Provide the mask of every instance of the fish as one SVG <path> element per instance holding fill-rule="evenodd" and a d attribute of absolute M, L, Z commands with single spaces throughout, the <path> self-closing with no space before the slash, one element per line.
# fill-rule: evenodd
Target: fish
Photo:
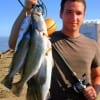
<path fill-rule="evenodd" d="M 26 15 L 22 22 L 21 27 L 20 25 L 20 29 L 18 35 L 17 44 L 19 44 L 19 43 L 23 38 L 24 34 L 28 33 L 26 32 L 30 30 L 30 27 L 31 17 L 32 16 Z M 28 34 L 27 35 L 28 37 Z"/>
<path fill-rule="evenodd" d="M 52 68 L 54 64 L 53 62 L 52 49 L 50 48 L 48 52 L 47 50 L 47 54 L 46 52 L 44 63 L 46 65 L 43 65 L 43 68 L 42 66 L 39 72 L 39 76 L 38 79 L 39 79 L 42 86 L 41 85 L 42 89 L 42 100 L 46 100 L 46 99 L 48 95 L 51 83 L 51 82 Z M 44 80 L 45 78 L 44 82 L 42 82 L 43 78 L 44 75 Z"/>
<path fill-rule="evenodd" d="M 46 100 L 42 98 L 46 98 L 47 93 L 49 92 L 50 84 L 51 75 L 49 71 L 49 69 L 51 70 L 52 68 L 52 63 L 48 64 L 49 60 L 49 58 L 51 59 L 53 58 L 47 57 L 46 56 L 48 53 L 50 49 L 52 51 L 51 43 L 49 39 L 49 37 L 47 31 L 46 25 L 43 17 L 41 13 L 40 12 L 38 13 L 36 12 L 32 14 L 32 31 L 30 35 L 29 50 L 28 48 L 27 56 L 25 60 L 23 73 L 20 80 L 12 85 L 12 89 L 11 89 L 13 93 L 14 94 L 19 97 L 20 96 L 21 96 L 25 83 L 27 83 L 32 77 L 36 80 L 38 84 L 39 82 L 39 84 L 36 89 L 40 92 L 40 95 L 41 95 L 43 95 L 39 97 L 42 99 L 38 99 L 39 100 Z M 39 71 L 41 68 L 44 69 L 46 69 L 43 74 L 41 71 Z M 40 72 L 42 73 L 40 74 L 39 75 L 40 78 L 38 80 L 38 76 L 37 78 L 34 77 L 38 75 L 39 72 Z M 40 67 L 43 65 L 45 65 L 45 67 Z M 42 86 L 42 87 L 40 90 L 39 88 Z M 34 83 L 33 86 L 34 87 L 35 87 Z M 34 93 L 37 95 L 39 95 L 39 94 L 38 94 Z M 46 68 L 49 67 L 50 67 L 50 68 Z M 44 85 L 45 84 L 47 85 Z"/>
<path fill-rule="evenodd" d="M 51 81 L 52 66 L 54 65 L 52 57 L 52 49 L 50 48 L 47 52 L 45 56 L 41 66 L 37 75 L 31 78 L 28 82 L 28 88 L 27 93 L 26 100 L 46 100 L 47 97 L 49 92 Z M 38 85 L 38 89 L 37 87 Z"/>
<path fill-rule="evenodd" d="M 26 16 L 22 22 L 22 24 L 20 28 L 20 30 L 18 36 L 16 49 L 14 53 L 14 55 L 12 61 L 10 65 L 10 69 L 8 73 L 5 77 L 1 82 L 6 88 L 11 89 L 12 88 L 12 84 L 14 76 L 22 67 L 24 63 L 27 53 L 29 47 L 30 35 L 30 31 L 31 29 L 30 28 L 31 16 Z"/>
<path fill-rule="evenodd" d="M 26 58 L 27 53 L 29 46 L 29 39 L 30 41 L 29 37 L 30 38 L 28 33 L 26 34 L 25 34 L 20 42 L 19 41 L 18 47 L 14 54 L 10 67 L 10 69 L 8 73 L 5 77 L 1 82 L 6 88 L 11 89 L 12 87 L 13 79 L 16 74 L 22 67 Z"/>

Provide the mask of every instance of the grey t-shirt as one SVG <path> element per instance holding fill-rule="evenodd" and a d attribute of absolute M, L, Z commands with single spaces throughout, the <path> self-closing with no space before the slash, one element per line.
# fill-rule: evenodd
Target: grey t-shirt
<path fill-rule="evenodd" d="M 54 33 L 51 37 L 51 41 L 63 56 L 67 62 L 68 62 L 72 69 L 77 75 L 78 78 L 82 79 L 82 75 L 85 74 L 86 74 L 86 81 L 90 83 L 91 83 L 91 68 L 94 68 L 100 66 L 100 53 L 97 43 L 93 40 L 88 38 L 81 34 L 79 37 L 75 38 L 71 38 L 65 35 L 60 31 L 58 31 Z M 54 100 L 56 99 L 56 97 L 59 98 L 61 97 L 59 96 L 60 94 L 62 98 L 66 98 L 68 92 L 68 96 L 69 95 L 68 91 L 67 93 L 63 94 L 63 91 L 67 91 L 67 90 L 71 85 L 69 81 L 67 79 L 65 74 L 67 74 L 69 73 L 66 73 L 66 69 L 67 68 L 63 67 L 63 62 L 59 61 L 59 59 L 57 59 L 56 55 L 53 50 L 54 62 L 55 60 L 55 65 L 53 69 L 52 75 L 51 90 L 50 88 L 51 95 L 55 97 L 55 98 Z M 68 99 L 69 100 L 77 100 L 75 99 Z M 66 100 L 67 100 L 67 99 L 62 99 L 61 100 Z M 57 99 L 57 100 L 60 100 L 60 99 Z M 60 93 L 61 91 L 61 95 Z M 64 95 L 66 94 L 66 96 Z M 50 99 L 52 100 L 54 99 Z"/>

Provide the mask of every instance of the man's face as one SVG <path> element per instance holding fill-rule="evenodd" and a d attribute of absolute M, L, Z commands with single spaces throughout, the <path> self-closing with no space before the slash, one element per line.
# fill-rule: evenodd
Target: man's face
<path fill-rule="evenodd" d="M 84 7 L 83 3 L 79 2 L 76 1 L 76 2 L 67 1 L 64 6 L 64 10 L 60 12 L 60 16 L 63 22 L 63 29 L 68 31 L 71 32 L 75 31 L 79 31 L 79 29 L 82 23 L 83 23 L 85 12 L 84 11 Z"/>

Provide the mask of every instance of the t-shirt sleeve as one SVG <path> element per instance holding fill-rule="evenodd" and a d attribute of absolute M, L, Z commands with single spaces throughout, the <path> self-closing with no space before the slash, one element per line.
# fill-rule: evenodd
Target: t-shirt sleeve
<path fill-rule="evenodd" d="M 95 54 L 92 64 L 92 66 L 90 67 L 95 68 L 100 66 L 100 47 L 99 49 L 98 45 L 96 45 L 96 49 L 95 52 L 96 50 Z"/>

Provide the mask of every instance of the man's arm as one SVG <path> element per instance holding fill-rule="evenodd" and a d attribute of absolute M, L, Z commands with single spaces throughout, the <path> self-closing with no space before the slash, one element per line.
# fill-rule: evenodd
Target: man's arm
<path fill-rule="evenodd" d="M 92 78 L 92 84 L 94 87 L 97 93 L 97 95 L 100 91 L 100 66 L 96 68 L 92 68 L 91 74 Z"/>
<path fill-rule="evenodd" d="M 15 21 L 13 25 L 9 39 L 9 43 L 7 44 L 9 44 L 9 48 L 14 49 L 15 49 L 16 44 L 18 36 L 18 35 L 20 28 L 22 22 L 25 16 L 26 11 L 27 10 L 23 9 Z"/>
<path fill-rule="evenodd" d="M 84 94 L 87 99 L 88 100 L 95 100 L 97 96 L 100 91 L 100 67 L 96 67 L 98 68 L 92 68 L 91 72 L 91 76 L 92 84 L 86 87 L 88 88 L 84 89 L 83 94 L 84 92 Z"/>

